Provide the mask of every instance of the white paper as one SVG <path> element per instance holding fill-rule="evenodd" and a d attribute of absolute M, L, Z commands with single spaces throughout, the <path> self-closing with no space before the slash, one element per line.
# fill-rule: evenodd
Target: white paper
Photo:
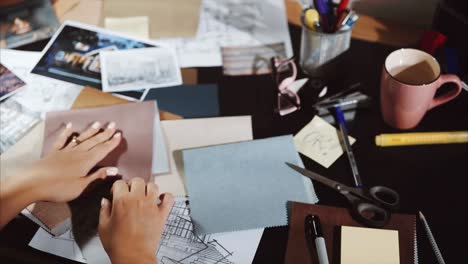
<path fill-rule="evenodd" d="M 237 117 L 223 117 L 194 119 L 172 120 L 162 121 L 162 127 L 166 139 L 170 164 L 170 173 L 161 174 L 155 175 L 155 182 L 158 184 L 160 192 L 169 192 L 176 196 L 186 196 L 181 156 L 179 150 L 220 144 L 231 143 L 249 140 L 253 139 L 251 120 L 251 116 L 239 116 Z"/>
<path fill-rule="evenodd" d="M 41 251 L 45 252 L 65 258 L 79 262 L 83 263 L 87 263 L 74 239 L 71 231 L 67 231 L 67 232 L 61 235 L 56 237 L 48 233 L 40 227 L 30 242 L 29 246 Z"/>
<path fill-rule="evenodd" d="M 203 0 L 201 8 L 199 23 L 197 34 L 194 38 L 163 39 L 161 40 L 176 47 L 178 53 L 179 61 L 181 67 L 197 67 L 222 66 L 221 47 L 270 44 L 281 42 L 285 43 L 287 57 L 293 56 L 292 46 L 287 21 L 285 5 L 284 0 L 225 0 L 221 1 L 217 0 Z"/>
<path fill-rule="evenodd" d="M 0 104 L 0 154 L 4 153 L 7 150 L 11 147 L 27 133 L 33 127 L 41 120 L 40 115 L 25 108 L 17 102 L 13 100 L 8 99 Z"/>
<path fill-rule="evenodd" d="M 10 98 L 16 101 L 25 107 L 35 112 L 39 112 L 44 119 L 46 112 L 54 111 L 58 111 L 70 109 L 74 101 L 81 91 L 82 86 L 77 85 L 46 77 L 34 74 L 30 74 L 30 72 L 40 58 L 41 52 L 32 52 L 3 49 L 0 52 L 0 61 L 24 81 L 27 85 L 17 93 Z"/>
<path fill-rule="evenodd" d="M 159 263 L 190 263 L 205 264 L 220 263 L 224 264 L 251 263 L 254 257 L 262 236 L 264 229 L 260 229 L 248 230 L 236 232 L 197 236 L 193 232 L 193 225 L 189 213 L 189 209 L 187 205 L 187 198 L 177 198 L 169 216 L 163 233 L 161 239 L 160 247 L 156 251 L 156 255 Z M 99 237 L 96 235 L 85 245 L 81 247 L 83 255 L 90 264 L 110 264 L 110 260 L 103 248 Z"/>
<path fill-rule="evenodd" d="M 42 76 L 30 74 L 31 70 L 40 58 L 40 52 L 30 52 L 5 49 L 0 49 L 0 62 L 12 71 L 16 75 L 22 79 L 26 84 L 23 88 L 6 100 L 1 105 L 1 132 L 0 153 L 4 152 L 12 146 L 28 132 L 40 119 L 45 117 L 46 112 L 65 110 L 70 109 L 74 101 L 81 91 L 82 87 L 80 86 L 68 83 Z"/>
<path fill-rule="evenodd" d="M 294 142 L 297 150 L 304 155 L 312 159 L 323 166 L 327 168 L 331 166 L 343 153 L 343 151 L 338 134 L 337 129 L 318 116 L 316 116 L 294 136 Z M 351 146 L 356 141 L 353 137 L 349 136 L 348 137 Z"/>
<path fill-rule="evenodd" d="M 102 85 L 103 92 L 114 92 L 140 90 L 145 89 L 174 86 L 182 84 L 181 72 L 178 66 L 177 59 L 174 53 L 171 49 L 158 47 L 159 48 L 145 48 L 125 50 L 101 51 L 100 54 Z"/>
<path fill-rule="evenodd" d="M 155 102 L 156 108 L 155 106 L 156 111 L 154 123 L 154 127 L 153 152 L 152 173 L 155 174 L 166 173 L 170 171 L 169 164 L 168 155 L 166 147 L 166 143 L 161 124 L 159 113 L 159 109 L 156 100 Z"/>

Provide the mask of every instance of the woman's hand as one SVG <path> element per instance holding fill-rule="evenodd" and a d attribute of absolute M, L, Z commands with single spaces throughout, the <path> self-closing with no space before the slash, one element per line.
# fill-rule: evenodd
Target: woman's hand
<path fill-rule="evenodd" d="M 159 245 L 166 221 L 174 203 L 172 195 L 167 193 L 159 195 L 158 185 L 151 183 L 146 184 L 141 178 L 133 178 L 128 185 L 124 180 L 119 180 L 114 183 L 111 190 L 113 196 L 112 205 L 108 200 L 103 197 L 99 221 L 99 233 L 101 241 L 113 264 L 126 263 L 156 263 L 156 251 Z M 158 197 L 162 203 L 157 204 Z"/>
<path fill-rule="evenodd" d="M 118 172 L 117 168 L 111 167 L 102 168 L 90 175 L 88 174 L 92 168 L 118 146 L 121 140 L 121 132 L 115 133 L 115 123 L 109 123 L 105 129 L 101 132 L 101 123 L 95 122 L 86 130 L 73 140 L 69 140 L 73 132 L 72 124 L 68 123 L 65 128 L 54 143 L 53 150 L 42 159 L 36 162 L 26 169 L 28 171 L 23 175 L 29 175 L 29 181 L 33 183 L 36 192 L 40 200 L 56 202 L 64 202 L 72 200 L 78 197 L 87 186 L 93 181 L 99 178 L 104 178 L 108 175 L 116 175 Z"/>
<path fill-rule="evenodd" d="M 42 159 L 23 169 L 16 175 L 0 181 L 0 229 L 25 207 L 32 203 L 39 201 L 64 202 L 76 199 L 92 181 L 119 173 L 116 167 L 102 168 L 88 176 L 88 174 L 92 168 L 118 146 L 121 140 L 121 133 L 115 133 L 115 123 L 111 122 L 101 133 L 101 125 L 97 122 L 71 141 L 69 139 L 73 133 L 72 124 L 68 123 L 54 144 L 53 150 Z"/>

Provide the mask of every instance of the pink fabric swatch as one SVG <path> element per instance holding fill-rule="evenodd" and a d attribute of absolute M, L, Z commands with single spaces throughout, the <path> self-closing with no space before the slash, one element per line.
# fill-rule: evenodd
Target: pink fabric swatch
<path fill-rule="evenodd" d="M 79 133 L 85 130 L 95 121 L 99 121 L 103 127 L 112 121 L 116 123 L 117 130 L 122 132 L 123 139 L 119 146 L 97 165 L 98 167 L 109 166 L 115 166 L 119 168 L 119 173 L 125 179 L 130 179 L 134 177 L 140 177 L 147 181 L 151 178 L 153 147 L 153 136 L 155 108 L 155 102 L 145 102 L 141 103 L 131 103 L 112 106 L 53 112 L 47 113 L 45 122 L 44 141 L 42 155 L 43 156 L 50 151 L 54 142 L 64 127 L 66 123 L 72 122 L 73 130 Z"/>

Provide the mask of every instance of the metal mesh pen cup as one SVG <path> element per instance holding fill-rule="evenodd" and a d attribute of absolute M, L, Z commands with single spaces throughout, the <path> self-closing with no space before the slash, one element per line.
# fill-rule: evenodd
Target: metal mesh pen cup
<path fill-rule="evenodd" d="M 311 77 L 320 77 L 328 79 L 334 76 L 340 61 L 341 56 L 339 56 L 349 49 L 351 37 L 351 28 L 333 33 L 325 33 L 311 30 L 302 25 L 302 31 L 300 53 L 300 64 L 303 71 Z"/>

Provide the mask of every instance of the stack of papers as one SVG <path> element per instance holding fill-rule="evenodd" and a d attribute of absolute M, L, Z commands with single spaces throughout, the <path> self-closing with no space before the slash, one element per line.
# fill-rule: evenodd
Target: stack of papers
<path fill-rule="evenodd" d="M 222 66 L 221 47 L 225 47 L 253 45 L 261 45 L 277 43 L 284 43 L 286 51 L 286 55 L 289 57 L 293 56 L 292 46 L 287 22 L 285 4 L 283 0 L 225 0 L 221 1 L 213 0 L 203 0 L 201 9 L 197 35 L 193 38 L 159 39 L 176 47 L 181 67 L 199 67 Z"/>
<path fill-rule="evenodd" d="M 253 259 L 263 233 L 263 229 L 258 229 L 242 231 L 238 232 L 214 234 L 206 236 L 198 236 L 194 234 L 192 221 L 189 214 L 189 209 L 187 205 L 187 198 L 177 198 L 169 216 L 161 240 L 160 247 L 155 250 L 159 263 L 165 263 L 170 260 L 173 263 L 191 263 L 196 260 L 199 264 L 222 263 L 251 263 Z M 93 237 L 90 241 L 83 245 L 79 246 L 73 237 L 72 231 L 69 231 L 62 235 L 57 237 L 52 236 L 40 228 L 28 245 L 34 248 L 69 259 L 84 263 L 94 264 L 102 264 L 111 263 L 106 253 L 103 248 L 98 236 Z"/>

